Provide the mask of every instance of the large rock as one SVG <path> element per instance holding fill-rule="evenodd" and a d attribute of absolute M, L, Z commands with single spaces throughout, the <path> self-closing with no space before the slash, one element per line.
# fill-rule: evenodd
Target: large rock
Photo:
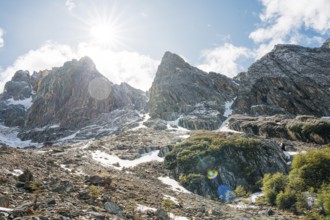
<path fill-rule="evenodd" d="M 9 81 L 5 84 L 4 91 L 2 95 L 3 97 L 0 99 L 5 100 L 5 99 L 22 100 L 31 97 L 32 93 L 32 90 L 31 79 L 28 71 L 26 71 L 18 70 L 14 75 L 11 80 L 12 81 Z"/>
<path fill-rule="evenodd" d="M 28 108 L 32 105 L 32 99 L 33 91 L 31 83 L 31 79 L 28 71 L 18 70 L 14 75 L 11 80 L 6 83 L 4 88 L 4 92 L 0 96 L 0 122 L 4 123 L 4 125 L 12 127 L 13 126 L 24 126 L 25 119 Z"/>
<path fill-rule="evenodd" d="M 36 80 L 34 87 L 38 89 L 33 104 L 29 110 L 25 124 L 27 128 L 42 127 L 49 125 L 59 125 L 63 127 L 72 129 L 81 127 L 91 123 L 91 122 L 102 114 L 110 112 L 117 109 L 126 109 L 141 110 L 145 107 L 147 99 L 146 95 L 141 91 L 133 88 L 127 84 L 115 85 L 108 80 L 98 72 L 92 60 L 85 56 L 78 61 L 74 60 L 67 62 L 61 68 L 53 68 L 49 73 L 45 73 L 46 77 L 41 77 L 41 81 Z"/>
<path fill-rule="evenodd" d="M 170 52 L 166 52 L 158 69 L 150 91 L 149 111 L 152 118 L 159 118 L 170 121 L 180 118 L 179 125 L 192 129 L 213 129 L 218 128 L 225 119 L 225 103 L 234 99 L 238 87 L 233 80 L 226 77 L 220 74 L 212 73 L 208 74 L 188 64 L 180 57 Z"/>
<path fill-rule="evenodd" d="M 291 45 L 277 45 L 271 52 L 267 54 L 251 66 L 246 73 L 239 74 L 235 79 L 240 80 L 240 86 L 238 96 L 233 106 L 235 113 L 245 113 L 257 115 L 290 114 L 298 115 L 303 114 L 318 116 L 323 116 L 330 115 L 330 57 L 329 40 L 320 48 L 306 48 L 301 46 Z"/>
<path fill-rule="evenodd" d="M 249 134 L 261 136 L 268 138 L 278 138 L 308 142 L 320 144 L 326 144 L 330 143 L 330 121 L 325 119 L 313 117 L 314 116 L 305 116 L 301 115 L 294 118 L 290 116 L 286 115 L 275 115 L 270 117 L 260 116 L 232 115 L 229 119 L 229 128 Z"/>
<path fill-rule="evenodd" d="M 285 156 L 280 147 L 274 142 L 245 135 L 239 134 L 227 134 L 211 132 L 202 132 L 194 135 L 183 142 L 175 146 L 173 150 L 165 156 L 165 164 L 171 171 L 173 176 L 185 187 L 190 191 L 205 196 L 209 196 L 214 199 L 219 198 L 219 186 L 233 190 L 239 185 L 243 186 L 246 190 L 258 191 L 260 186 L 260 181 L 265 173 L 273 173 L 277 172 L 288 173 L 288 168 L 286 161 Z"/>

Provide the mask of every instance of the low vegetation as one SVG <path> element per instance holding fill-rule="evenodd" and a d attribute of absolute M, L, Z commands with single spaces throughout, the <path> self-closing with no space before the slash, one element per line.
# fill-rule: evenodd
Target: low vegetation
<path fill-rule="evenodd" d="M 309 212 L 310 219 L 322 219 L 322 215 L 327 216 L 327 219 L 330 219 L 330 148 L 326 148 L 319 150 L 312 150 L 304 154 L 300 154 L 294 157 L 292 164 L 292 171 L 287 175 L 280 173 L 270 174 L 266 174 L 262 180 L 264 196 L 264 200 L 271 205 L 275 205 L 280 209 L 293 211 L 297 213 L 304 213 Z M 317 198 L 316 202 L 313 201 Z"/>
<path fill-rule="evenodd" d="M 320 144 L 326 144 L 330 142 L 330 121 L 326 120 L 321 120 L 317 118 L 310 116 L 298 116 L 293 120 L 288 123 L 286 127 L 287 127 L 289 134 L 293 140 L 301 140 L 307 142 L 312 142 Z"/>
<path fill-rule="evenodd" d="M 269 152 L 267 147 L 263 147 L 263 145 L 259 139 L 242 137 L 241 135 L 225 135 L 213 132 L 200 132 L 185 140 L 185 141 L 174 146 L 173 150 L 166 155 L 165 162 L 166 167 L 174 172 L 174 174 L 181 184 L 189 190 L 203 196 L 210 196 L 215 199 L 220 197 L 217 194 L 217 188 L 219 184 L 223 184 L 220 178 L 219 174 L 226 175 L 230 172 L 240 178 L 246 190 L 251 191 L 257 190 L 260 186 L 258 182 L 261 178 L 257 172 L 258 162 L 256 155 L 260 155 L 262 151 L 267 158 L 267 153 L 272 156 L 273 154 Z M 233 180 L 230 184 L 231 187 L 235 187 Z M 254 164 L 248 161 L 256 161 Z M 240 194 L 244 192 L 241 190 Z M 207 175 L 211 172 L 210 176 Z"/>

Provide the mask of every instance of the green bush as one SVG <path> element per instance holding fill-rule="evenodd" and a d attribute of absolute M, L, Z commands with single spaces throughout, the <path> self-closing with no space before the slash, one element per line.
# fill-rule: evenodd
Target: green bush
<path fill-rule="evenodd" d="M 234 191 L 234 196 L 237 197 L 245 197 L 249 195 L 249 193 L 245 190 L 243 186 L 239 185 L 239 187 L 238 185 Z"/>
<path fill-rule="evenodd" d="M 322 207 L 325 213 L 329 218 L 330 216 L 330 184 L 326 184 L 328 185 L 324 185 L 320 188 L 317 199 L 318 203 L 318 205 Z"/>
<path fill-rule="evenodd" d="M 288 177 L 285 175 L 281 173 L 276 173 L 274 174 L 266 174 L 263 179 L 262 182 L 263 185 L 262 190 L 266 199 L 266 201 L 272 205 L 275 205 L 276 199 L 276 198 L 279 193 L 284 191 L 286 186 L 288 182 Z"/>
<path fill-rule="evenodd" d="M 309 191 L 313 193 L 317 193 L 318 206 L 322 207 L 325 214 L 330 220 L 330 149 L 328 148 L 317 150 L 312 150 L 304 154 L 299 154 L 293 158 L 292 169 L 288 177 L 281 173 L 269 174 L 265 175 L 262 181 L 265 200 L 272 205 L 276 204 L 278 208 L 294 211 L 297 213 L 309 213 L 307 219 L 324 219 L 316 209 L 309 211 L 310 207 L 308 207 L 306 196 L 305 194 Z"/>
<path fill-rule="evenodd" d="M 296 202 L 296 198 L 295 194 L 285 191 L 287 192 L 280 192 L 276 197 L 276 206 L 279 208 L 284 210 L 293 209 L 294 206 Z"/>
<path fill-rule="evenodd" d="M 295 174 L 298 178 L 302 179 L 307 187 L 313 187 L 317 189 L 321 187 L 322 184 L 330 183 L 330 148 L 325 148 L 320 150 L 312 150 L 305 154 L 299 154 L 295 156 L 292 162 L 292 171 L 289 173 Z"/>

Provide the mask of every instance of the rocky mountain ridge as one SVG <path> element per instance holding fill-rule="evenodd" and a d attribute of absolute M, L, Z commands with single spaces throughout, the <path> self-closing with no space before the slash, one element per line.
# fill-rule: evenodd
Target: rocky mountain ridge
<path fill-rule="evenodd" d="M 18 71 L 0 96 L 0 124 L 0 138 L 7 137 L 3 145 L 11 145 L 10 138 L 15 138 L 16 147 L 27 146 L 31 147 L 23 149 L 0 148 L 0 217 L 48 219 L 55 217 L 59 219 L 105 219 L 109 218 L 128 219 L 174 219 L 176 215 L 183 219 L 295 219 L 300 217 L 267 207 L 256 206 L 256 199 L 250 199 L 243 204 L 241 200 L 233 201 L 233 190 L 239 186 L 257 194 L 260 189 L 260 180 L 268 173 L 288 173 L 293 155 L 306 150 L 328 147 L 330 139 L 329 127 L 330 123 L 326 118 L 317 118 L 329 115 L 329 80 L 330 56 L 329 41 L 320 48 L 307 48 L 290 45 L 281 45 L 252 65 L 246 73 L 241 73 L 234 79 L 215 73 L 206 73 L 190 65 L 177 55 L 166 52 L 158 69 L 149 95 L 126 84 L 115 85 L 99 73 L 91 59 L 87 57 L 67 62 L 61 67 L 35 73 L 31 76 L 26 71 Z M 191 131 L 198 129 L 214 130 L 198 132 Z M 309 114 L 315 116 L 303 116 L 299 114 Z"/>

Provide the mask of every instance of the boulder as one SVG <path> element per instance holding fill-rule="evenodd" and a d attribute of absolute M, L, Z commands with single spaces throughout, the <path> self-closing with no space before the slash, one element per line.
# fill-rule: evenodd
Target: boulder
<path fill-rule="evenodd" d="M 286 163 L 286 158 L 279 145 L 275 142 L 264 139 L 259 139 L 252 136 L 240 134 L 228 134 L 212 132 L 198 132 L 183 142 L 175 146 L 173 150 L 166 155 L 165 160 L 166 167 L 171 170 L 171 174 L 186 188 L 190 191 L 203 196 L 208 196 L 215 199 L 228 194 L 222 190 L 233 191 L 239 184 L 249 191 L 259 191 L 260 181 L 265 173 L 276 173 L 274 172 L 288 173 L 289 168 Z"/>

